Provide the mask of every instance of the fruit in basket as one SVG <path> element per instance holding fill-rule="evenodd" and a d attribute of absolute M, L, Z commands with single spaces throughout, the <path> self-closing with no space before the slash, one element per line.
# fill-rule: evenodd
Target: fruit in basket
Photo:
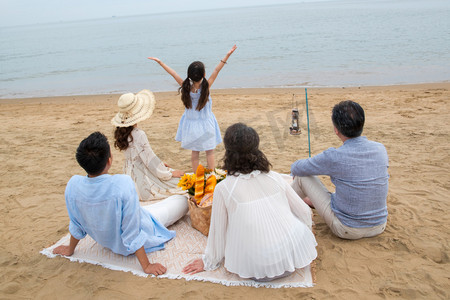
<path fill-rule="evenodd" d="M 205 194 L 213 193 L 216 185 L 217 184 L 217 180 L 215 176 L 214 175 L 210 175 L 206 181 L 206 185 L 204 191 Z"/>
<path fill-rule="evenodd" d="M 204 167 L 200 164 L 199 164 L 196 171 L 195 193 L 194 197 L 197 203 L 198 204 L 201 200 L 202 199 L 204 194 L 205 178 L 205 171 Z"/>

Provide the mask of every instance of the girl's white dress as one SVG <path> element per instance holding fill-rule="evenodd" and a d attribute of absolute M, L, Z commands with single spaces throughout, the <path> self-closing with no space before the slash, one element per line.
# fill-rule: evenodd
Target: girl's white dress
<path fill-rule="evenodd" d="M 185 108 L 185 111 L 180 120 L 175 140 L 181 142 L 181 148 L 197 151 L 203 151 L 215 149 L 216 146 L 222 142 L 219 125 L 212 111 L 212 100 L 210 96 L 208 101 L 204 107 L 199 111 L 195 109 L 198 103 L 201 93 L 201 89 L 196 93 L 190 93 L 192 103 L 192 107 L 189 109 Z"/>
<path fill-rule="evenodd" d="M 133 140 L 129 139 L 129 146 L 125 151 L 124 173 L 132 177 L 135 183 L 138 194 L 141 201 L 160 200 L 175 194 L 184 194 L 187 193 L 176 186 L 180 178 L 172 178 L 172 173 L 173 169 L 166 167 L 153 151 L 150 145 L 147 137 L 144 131 L 135 127 L 131 133 Z"/>
<path fill-rule="evenodd" d="M 295 268 L 301 268 L 307 266 L 317 257 L 315 237 L 311 230 L 312 222 L 311 210 L 284 179 L 277 172 L 262 173 L 258 171 L 237 176 L 229 176 L 215 187 L 210 229 L 207 244 L 203 260 L 205 270 L 213 270 L 220 266 L 223 259 L 225 268 L 243 278 L 262 278 L 279 276 L 287 271 L 293 272 Z"/>

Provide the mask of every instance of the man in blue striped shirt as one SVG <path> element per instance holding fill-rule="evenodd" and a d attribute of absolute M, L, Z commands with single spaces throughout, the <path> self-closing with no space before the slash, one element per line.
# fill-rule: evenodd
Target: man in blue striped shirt
<path fill-rule="evenodd" d="M 344 144 L 338 148 L 330 148 L 311 158 L 299 160 L 293 163 L 291 167 L 291 173 L 294 177 L 293 188 L 302 198 L 308 204 L 316 209 L 336 236 L 346 239 L 357 239 L 375 236 L 382 233 L 385 229 L 388 215 L 386 202 L 388 190 L 388 158 L 386 150 L 382 144 L 369 140 L 361 135 L 365 119 L 364 111 L 358 103 L 348 100 L 335 105 L 332 111 L 332 120 L 335 132 Z M 315 175 L 328 175 L 335 186 L 335 192 L 331 194 Z"/>

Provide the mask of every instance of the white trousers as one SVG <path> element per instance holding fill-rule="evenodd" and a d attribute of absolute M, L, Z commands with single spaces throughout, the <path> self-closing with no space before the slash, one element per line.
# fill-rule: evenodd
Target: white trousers
<path fill-rule="evenodd" d="M 152 215 L 155 218 L 162 224 L 166 227 L 170 226 L 184 216 L 188 211 L 188 199 L 186 195 L 172 195 L 165 199 L 156 203 L 144 206 L 142 207 L 149 211 Z"/>
<path fill-rule="evenodd" d="M 381 234 L 385 229 L 386 223 L 372 227 L 364 228 L 359 228 L 349 227 L 341 223 L 334 213 L 331 208 L 331 194 L 317 176 L 299 177 L 295 176 L 292 185 L 293 188 L 301 198 L 308 197 L 311 201 L 319 215 L 321 216 L 334 234 L 339 237 L 345 239 L 358 239 L 368 237 L 372 237 Z"/>

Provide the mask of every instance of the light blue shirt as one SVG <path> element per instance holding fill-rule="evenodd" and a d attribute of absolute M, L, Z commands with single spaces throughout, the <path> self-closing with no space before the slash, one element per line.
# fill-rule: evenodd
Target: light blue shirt
<path fill-rule="evenodd" d="M 293 176 L 329 175 L 336 190 L 331 196 L 331 209 L 343 224 L 350 227 L 361 228 L 377 226 L 386 223 L 388 214 L 386 201 L 388 190 L 388 156 L 385 148 L 381 143 L 373 142 L 362 136 L 346 140 L 340 148 L 331 148 L 311 158 L 296 161 L 290 168 Z"/>
<path fill-rule="evenodd" d="M 175 232 L 167 229 L 161 224 L 147 211 L 140 206 L 134 183 L 129 175 L 110 175 L 106 174 L 92 178 L 85 176 L 75 175 L 68 182 L 65 193 L 66 204 L 70 220 L 69 229 L 72 236 L 77 239 L 82 239 L 88 234 L 98 243 L 118 254 L 126 256 L 134 253 L 144 245 L 146 253 L 164 249 L 164 243 L 175 237 Z"/>

